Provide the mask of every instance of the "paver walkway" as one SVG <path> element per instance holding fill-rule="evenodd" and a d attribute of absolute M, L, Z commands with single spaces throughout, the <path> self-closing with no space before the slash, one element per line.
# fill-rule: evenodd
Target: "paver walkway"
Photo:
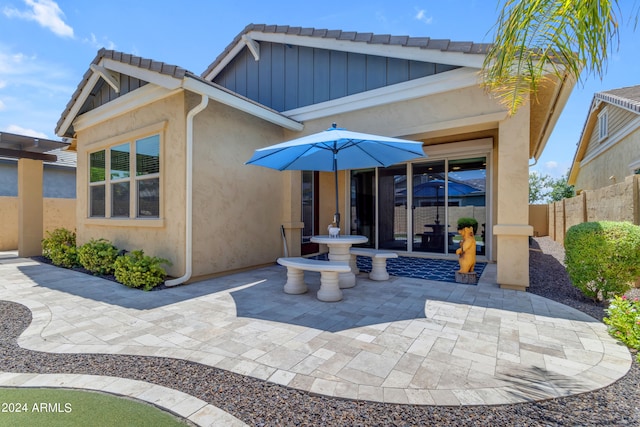
<path fill-rule="evenodd" d="M 427 405 L 475 405 L 515 403 L 569 395 L 597 389 L 614 382 L 628 371 L 632 359 L 627 349 L 608 336 L 605 326 L 580 311 L 532 294 L 499 289 L 495 282 L 495 265 L 488 265 L 477 287 L 393 276 L 389 282 L 373 282 L 360 274 L 357 287 L 343 290 L 344 301 L 326 304 L 315 299 L 320 274 L 306 273 L 311 292 L 303 295 L 283 294 L 286 268 L 273 266 L 161 291 L 141 292 L 112 282 L 20 258 L 0 258 L 0 298 L 25 304 L 33 312 L 33 322 L 18 341 L 23 348 L 51 352 L 128 354 L 182 358 L 315 393 L 344 398 Z"/>

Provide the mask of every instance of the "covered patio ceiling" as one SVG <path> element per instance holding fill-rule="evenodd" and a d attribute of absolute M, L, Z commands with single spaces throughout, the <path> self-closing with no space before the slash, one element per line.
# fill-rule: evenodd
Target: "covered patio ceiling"
<path fill-rule="evenodd" d="M 55 155 L 47 154 L 50 151 L 61 148 L 67 147 L 71 144 L 65 142 L 8 133 L 4 132 L 0 132 L 0 157 L 6 157 L 20 159 L 25 158 L 50 162 L 54 162 L 58 159 Z"/>

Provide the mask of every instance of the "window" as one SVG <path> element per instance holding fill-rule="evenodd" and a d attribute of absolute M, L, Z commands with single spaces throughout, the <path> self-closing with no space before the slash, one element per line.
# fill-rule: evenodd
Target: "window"
<path fill-rule="evenodd" d="M 106 149 L 95 152 L 89 154 L 89 216 L 95 218 L 160 218 L 160 138 L 158 134 L 148 137 L 112 146 Z"/>
<path fill-rule="evenodd" d="M 597 140 L 601 141 L 608 137 L 608 112 L 606 108 L 606 107 L 602 109 L 602 110 L 598 115 L 598 131 L 599 139 Z"/>

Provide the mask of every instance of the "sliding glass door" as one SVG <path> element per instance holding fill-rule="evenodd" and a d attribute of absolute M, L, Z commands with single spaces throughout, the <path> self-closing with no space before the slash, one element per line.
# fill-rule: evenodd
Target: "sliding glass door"
<path fill-rule="evenodd" d="M 478 223 L 476 237 L 478 254 L 486 254 L 485 240 L 487 219 L 486 176 L 486 157 L 454 158 L 409 164 L 397 165 L 385 168 L 351 171 L 351 234 L 366 235 L 369 239 L 368 246 L 398 251 L 440 254 L 454 253 L 459 246 L 457 224 L 459 218 L 474 218 Z"/>
<path fill-rule="evenodd" d="M 379 186 L 378 221 L 379 226 L 378 247 L 384 249 L 388 249 L 402 251 L 407 251 L 408 247 L 407 243 L 409 240 L 407 217 L 407 165 L 401 165 L 385 168 L 380 168 L 378 176 Z"/>
<path fill-rule="evenodd" d="M 420 252 L 426 252 L 443 253 L 445 238 L 447 233 L 446 220 L 446 184 L 445 161 L 438 161 L 426 163 L 413 164 L 412 183 L 412 221 L 414 233 L 413 246 L 413 251 Z"/>

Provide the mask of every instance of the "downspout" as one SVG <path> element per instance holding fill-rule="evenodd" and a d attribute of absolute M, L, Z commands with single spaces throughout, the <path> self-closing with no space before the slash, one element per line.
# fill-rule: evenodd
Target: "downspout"
<path fill-rule="evenodd" d="M 193 122 L 195 116 L 207 107 L 209 99 L 207 95 L 201 94 L 202 99 L 200 103 L 188 112 L 186 119 L 186 196 L 185 241 L 185 272 L 183 276 L 172 280 L 166 281 L 165 285 L 169 287 L 182 284 L 191 278 L 192 272 L 192 266 L 193 250 L 192 246 L 193 238 L 192 210 L 193 198 Z"/>

